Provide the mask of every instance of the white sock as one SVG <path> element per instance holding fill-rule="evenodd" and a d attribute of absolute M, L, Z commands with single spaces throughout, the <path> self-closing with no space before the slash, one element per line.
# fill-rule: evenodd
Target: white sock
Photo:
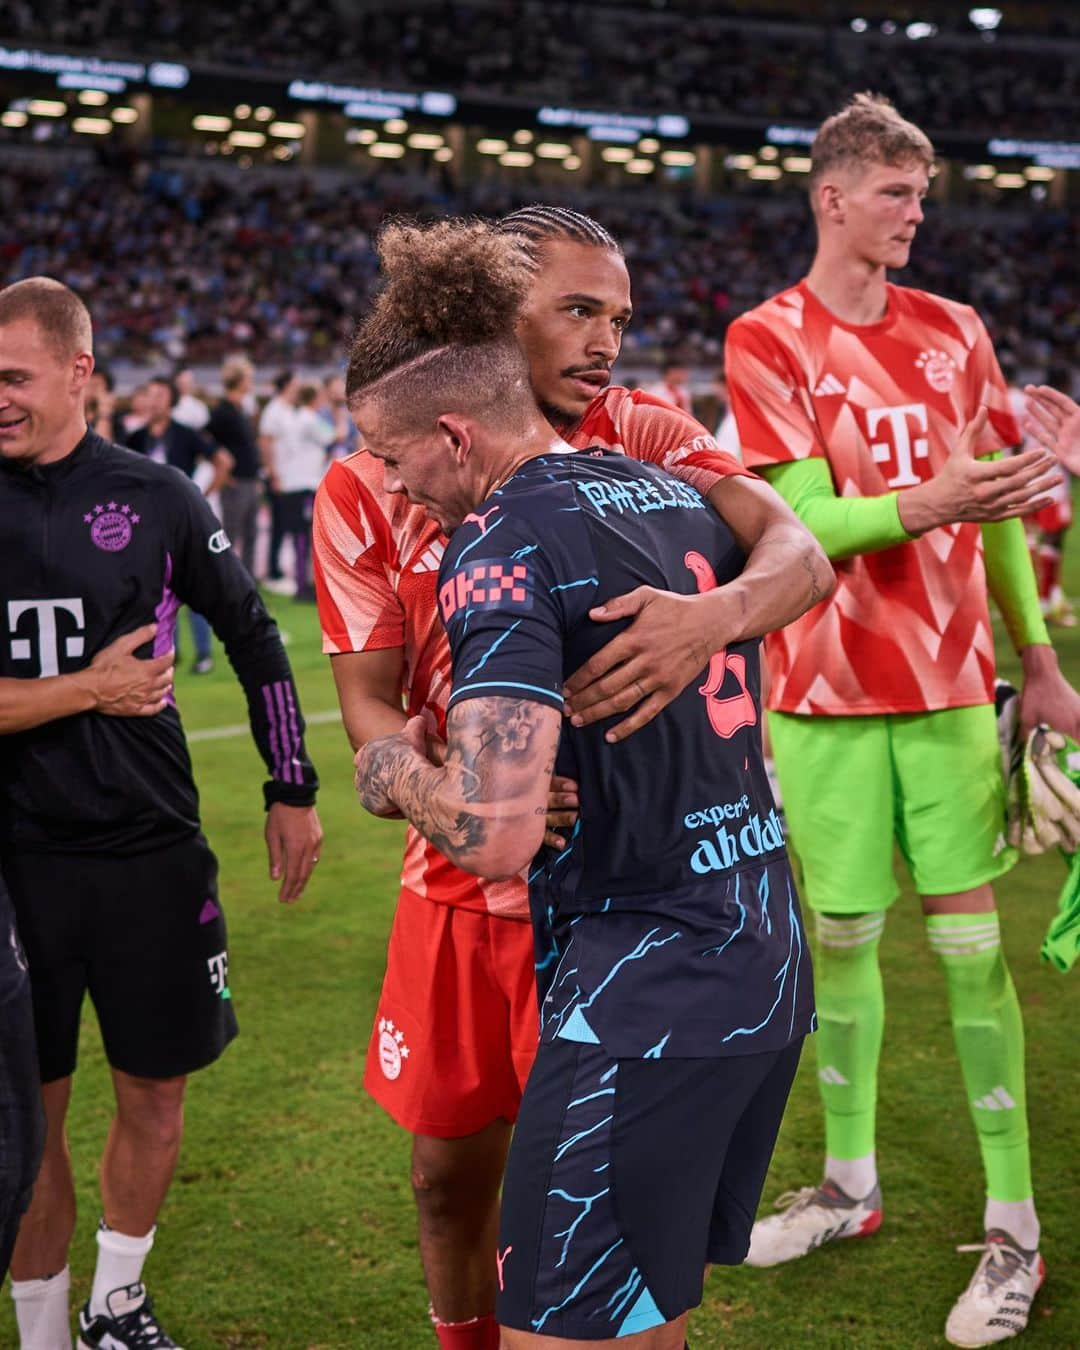
<path fill-rule="evenodd" d="M 1033 1251 L 1038 1248 L 1040 1236 L 1040 1226 L 1035 1209 L 1033 1197 L 1017 1202 L 1003 1202 L 987 1197 L 984 1215 L 984 1226 L 987 1231 L 993 1228 L 1004 1230 L 1026 1250 Z"/>
<path fill-rule="evenodd" d="M 107 1298 L 112 1291 L 139 1282 L 144 1262 L 152 1247 L 156 1229 L 152 1228 L 144 1237 L 131 1237 L 110 1229 L 102 1222 L 97 1233 L 98 1255 L 90 1301 L 90 1316 L 108 1313 Z"/>
<path fill-rule="evenodd" d="M 11 1282 L 11 1291 L 15 1306 L 20 1342 L 20 1350 L 71 1350 L 72 1344 L 69 1309 L 70 1271 L 66 1264 L 62 1271 L 51 1277 Z"/>
<path fill-rule="evenodd" d="M 825 1176 L 833 1181 L 851 1197 L 860 1200 L 867 1196 L 877 1183 L 876 1154 L 872 1152 L 859 1158 L 850 1160 L 827 1157 L 825 1165 Z"/>

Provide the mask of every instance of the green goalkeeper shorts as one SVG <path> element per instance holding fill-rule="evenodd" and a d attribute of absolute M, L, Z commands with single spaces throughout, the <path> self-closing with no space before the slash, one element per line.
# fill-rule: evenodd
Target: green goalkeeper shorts
<path fill-rule="evenodd" d="M 970 890 L 1009 871 L 1017 857 L 1005 840 L 1005 795 L 994 708 L 988 705 L 922 713 L 857 716 L 812 716 L 770 712 L 769 727 L 791 845 L 803 868 L 803 896 L 816 912 L 861 913 L 887 908 L 899 893 L 893 867 L 894 843 L 899 846 L 920 895 L 939 895 Z"/>

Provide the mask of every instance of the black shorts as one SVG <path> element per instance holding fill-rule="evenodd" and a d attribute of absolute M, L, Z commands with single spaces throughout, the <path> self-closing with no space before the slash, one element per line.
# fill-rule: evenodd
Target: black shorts
<path fill-rule="evenodd" d="M 28 1206 L 41 1159 L 45 1132 L 27 963 L 16 932 L 14 912 L 0 878 L 0 1284 L 5 1277 L 21 1218 Z"/>
<path fill-rule="evenodd" d="M 801 1039 L 783 1050 L 711 1059 L 612 1059 L 602 1046 L 557 1040 L 541 1045 L 523 1099 L 506 1169 L 499 1236 L 497 1318 L 502 1326 L 583 1341 L 626 1336 L 672 1320 L 700 1303 L 706 1263 L 739 1265 L 748 1252 L 750 1232 L 801 1050 Z"/>
<path fill-rule="evenodd" d="M 135 1077 L 162 1078 L 187 1074 L 214 1061 L 238 1032 L 229 989 L 225 922 L 217 891 L 217 861 L 205 839 L 200 834 L 180 843 L 131 856 L 23 853 L 5 856 L 0 864 L 12 897 L 29 963 L 42 1082 L 68 1077 L 76 1067 L 81 1005 L 87 990 L 95 1006 L 109 1064 Z"/>

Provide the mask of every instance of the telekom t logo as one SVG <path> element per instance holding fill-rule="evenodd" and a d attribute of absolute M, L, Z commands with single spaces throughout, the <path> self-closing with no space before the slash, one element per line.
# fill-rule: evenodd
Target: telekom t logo
<path fill-rule="evenodd" d="M 928 429 L 927 408 L 923 403 L 890 407 L 872 408 L 866 410 L 868 435 L 871 440 L 870 450 L 876 463 L 890 466 L 895 459 L 896 473 L 886 479 L 888 486 L 894 488 L 914 486 L 925 480 L 915 469 L 914 460 L 927 460 L 929 456 L 928 440 L 925 435 L 912 437 L 912 431 L 926 433 Z M 873 440 L 884 424 L 888 424 L 887 439 Z"/>
<path fill-rule="evenodd" d="M 60 611 L 70 616 L 79 630 L 85 629 L 83 600 L 77 597 L 50 600 L 10 600 L 7 605 L 8 626 L 12 636 L 10 651 L 14 661 L 32 660 L 34 652 L 33 638 L 13 636 L 18 632 L 21 618 L 28 613 L 36 614 L 37 644 L 41 678 L 59 675 L 59 638 L 57 617 Z M 65 638 L 64 652 L 67 659 L 77 659 L 83 656 L 85 643 L 81 632 Z"/>

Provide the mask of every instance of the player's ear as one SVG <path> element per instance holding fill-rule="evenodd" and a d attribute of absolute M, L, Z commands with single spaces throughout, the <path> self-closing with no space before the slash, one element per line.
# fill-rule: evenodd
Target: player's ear
<path fill-rule="evenodd" d="M 472 433 L 470 424 L 467 419 L 457 414 L 448 413 L 439 416 L 436 423 L 437 434 L 442 445 L 459 465 L 463 465 L 469 454 L 472 447 Z"/>
<path fill-rule="evenodd" d="M 844 193 L 841 184 L 827 180 L 823 180 L 816 185 L 814 196 L 814 213 L 819 220 L 827 220 L 835 224 L 842 224 L 844 217 Z"/>
<path fill-rule="evenodd" d="M 71 368 L 72 376 L 72 393 L 79 393 L 83 391 L 94 369 L 94 358 L 90 352 L 78 352 L 73 359 Z"/>

